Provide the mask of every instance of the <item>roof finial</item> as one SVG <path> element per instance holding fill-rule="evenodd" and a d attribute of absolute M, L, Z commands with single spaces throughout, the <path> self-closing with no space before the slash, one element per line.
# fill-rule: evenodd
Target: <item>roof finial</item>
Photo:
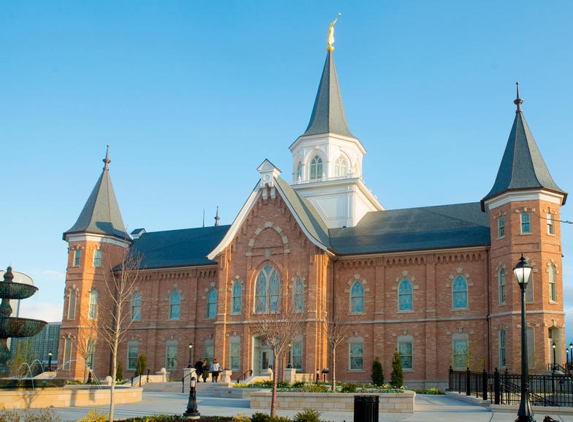
<path fill-rule="evenodd" d="M 108 166 L 111 161 L 109 158 L 109 145 L 107 145 L 106 151 L 106 155 L 104 159 L 101 161 L 103 161 L 105 165 L 104 166 L 104 170 L 108 170 L 109 169 Z"/>
<path fill-rule="evenodd" d="M 335 40 L 334 39 L 334 26 L 341 15 L 341 13 L 339 13 L 335 20 L 329 25 L 329 30 L 327 40 L 327 51 L 334 51 L 334 49 L 333 45 Z"/>
<path fill-rule="evenodd" d="M 216 216 L 214 217 L 215 221 L 215 226 L 219 226 L 219 219 L 220 221 L 219 212 L 219 206 L 217 206 Z"/>
<path fill-rule="evenodd" d="M 516 87 L 517 93 L 515 101 L 514 99 L 514 103 L 517 106 L 516 113 L 520 113 L 522 112 L 521 105 L 523 102 L 524 101 L 520 98 L 519 89 L 519 82 L 516 82 Z"/>

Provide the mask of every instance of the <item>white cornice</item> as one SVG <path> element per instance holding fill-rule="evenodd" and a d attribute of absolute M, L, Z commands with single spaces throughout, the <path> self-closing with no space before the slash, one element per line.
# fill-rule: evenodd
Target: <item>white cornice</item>
<path fill-rule="evenodd" d="M 332 140 L 341 141 L 351 143 L 357 146 L 359 150 L 363 155 L 366 154 L 366 150 L 358 138 L 346 136 L 338 134 L 332 133 L 324 133 L 322 134 L 311 135 L 305 136 L 300 136 L 296 141 L 292 143 L 289 149 L 292 153 L 302 144 L 309 144 L 318 145 L 322 143 L 328 143 Z"/>
<path fill-rule="evenodd" d="M 68 234 L 65 239 L 68 243 L 75 242 L 86 242 L 107 243 L 119 246 L 125 247 L 129 247 L 132 243 L 128 240 L 122 240 L 118 238 L 107 235 L 96 234 L 90 233 L 78 233 L 76 234 Z"/>
<path fill-rule="evenodd" d="M 535 190 L 507 191 L 500 195 L 494 197 L 485 201 L 484 202 L 488 210 L 492 210 L 508 203 L 513 202 L 542 201 L 553 203 L 560 205 L 563 203 L 564 195 L 559 193 L 543 189 Z"/>

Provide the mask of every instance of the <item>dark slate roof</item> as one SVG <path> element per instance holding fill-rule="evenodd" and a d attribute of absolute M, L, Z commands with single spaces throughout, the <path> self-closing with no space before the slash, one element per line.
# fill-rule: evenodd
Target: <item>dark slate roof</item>
<path fill-rule="evenodd" d="M 357 226 L 350 228 L 339 228 L 330 230 L 331 247 L 340 255 L 372 253 L 409 251 L 489 245 L 490 239 L 489 216 L 481 211 L 480 203 L 459 204 L 396 210 L 387 210 L 367 213 Z"/>
<path fill-rule="evenodd" d="M 530 130 L 526 122 L 520 107 L 522 101 L 519 97 L 515 102 L 518 106 L 516 114 L 506 147 L 498 172 L 494 185 L 490 192 L 483 198 L 482 203 L 487 200 L 506 191 L 543 188 L 566 195 L 566 193 L 559 188 L 553 180 L 546 165 Z"/>
<path fill-rule="evenodd" d="M 63 236 L 65 241 L 67 235 L 78 233 L 88 233 L 108 235 L 124 239 L 130 239 L 125 228 L 113 187 L 109 173 L 108 165 L 110 161 L 106 155 L 104 168 L 83 209 L 78 219 L 71 229 L 65 232 Z"/>
<path fill-rule="evenodd" d="M 313 205 L 305 198 L 296 191 L 287 183 L 279 177 L 275 177 L 278 186 L 285 196 L 285 200 L 290 203 L 295 213 L 310 235 L 314 237 L 321 244 L 328 248 L 330 247 L 330 241 L 327 226 L 318 213 Z"/>
<path fill-rule="evenodd" d="M 309 124 L 303 136 L 329 133 L 333 133 L 353 137 L 350 131 L 347 124 L 341 95 L 332 51 L 328 51 L 322 75 Z"/>
<path fill-rule="evenodd" d="M 141 257 L 141 267 L 149 269 L 155 268 L 174 267 L 197 265 L 214 264 L 215 262 L 205 257 L 221 242 L 231 225 L 196 228 L 154 232 L 146 232 L 138 239 L 134 241 L 131 251 Z"/>

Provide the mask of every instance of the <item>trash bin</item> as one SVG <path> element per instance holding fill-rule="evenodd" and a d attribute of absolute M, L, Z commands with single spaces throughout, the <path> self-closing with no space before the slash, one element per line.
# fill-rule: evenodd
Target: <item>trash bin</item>
<path fill-rule="evenodd" d="M 356 395 L 358 396 L 354 396 L 354 422 L 379 422 L 379 395 L 368 395 L 360 396 Z"/>

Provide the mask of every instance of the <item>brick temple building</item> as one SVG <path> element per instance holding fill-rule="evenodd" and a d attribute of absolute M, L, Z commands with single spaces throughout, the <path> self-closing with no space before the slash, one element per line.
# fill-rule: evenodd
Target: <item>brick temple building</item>
<path fill-rule="evenodd" d="M 95 325 L 107 299 L 105 285 L 111 264 L 119 264 L 126 248 L 141 255 L 141 273 L 129 305 L 131 325 L 119 352 L 126 378 L 133 375 L 138 355 L 145 354 L 152 373 L 164 367 L 179 379 L 189 360 L 218 358 L 224 368 L 233 369 L 233 379 L 252 369 L 258 375 L 273 365 L 271 349 L 251 331 L 252 317 L 258 313 L 280 312 L 280 298 L 291 297 L 304 315 L 304 326 L 291 343 L 288 360 L 302 374 L 333 366 L 324 328 L 336 313 L 351 323 L 346 338 L 337 350 L 337 380 L 369 381 L 373 359 L 379 356 L 386 374 L 390 374 L 393 351 L 398 350 L 402 358 L 406 386 L 444 386 L 449 367 L 493 370 L 497 368 L 518 372 L 520 363 L 520 292 L 512 271 L 522 253 L 535 269 L 527 290 L 529 360 L 532 372 L 543 372 L 553 361 L 552 344 L 556 344 L 558 363 L 564 361 L 564 319 L 560 209 L 568 196 L 553 180 L 525 120 L 518 92 L 514 110 L 508 109 L 508 129 L 510 113 L 515 115 L 494 186 L 471 203 L 392 210 L 386 210 L 362 181 L 362 161 L 366 151 L 361 141 L 353 136 L 347 124 L 334 61 L 334 48 L 330 44 L 308 128 L 289 147 L 293 160 L 288 182 L 271 162 L 261 157 L 260 180 L 231 225 L 153 232 L 139 229 L 127 234 L 111 182 L 108 155 L 102 172 L 76 223 L 63 235 L 69 249 L 59 356 L 64 368 L 60 375 L 81 378 L 85 360 L 99 378 L 110 374 L 110 352 L 103 340 L 81 335 L 86 326 Z"/>

